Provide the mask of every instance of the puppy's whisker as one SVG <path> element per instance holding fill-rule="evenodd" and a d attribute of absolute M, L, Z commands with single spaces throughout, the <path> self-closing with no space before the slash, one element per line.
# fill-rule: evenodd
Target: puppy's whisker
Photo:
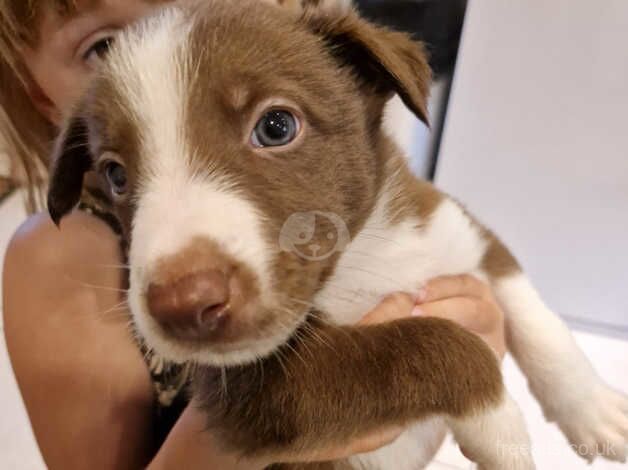
<path fill-rule="evenodd" d="M 128 314 L 130 314 L 129 309 L 128 301 L 126 299 L 115 305 L 110 308 L 96 314 L 98 316 L 104 316 L 108 314 L 109 313 L 117 311 L 124 311 Z"/>
<path fill-rule="evenodd" d="M 124 309 L 121 308 L 117 310 L 113 310 L 104 314 L 94 314 L 102 320 L 115 321 L 119 321 L 128 320 L 129 318 L 128 312 Z M 67 320 L 71 323 L 78 323 L 84 321 L 84 317 L 78 316 Z"/>
<path fill-rule="evenodd" d="M 324 346 L 328 347 L 330 350 L 335 351 L 335 347 L 325 339 L 324 334 L 308 323 L 306 322 L 303 327 L 303 332 L 308 335 L 315 341 Z"/>
<path fill-rule="evenodd" d="M 397 245 L 398 246 L 402 246 L 398 241 L 384 237 L 362 231 L 357 237 L 361 237 L 369 239 L 381 241 Z"/>
<path fill-rule="evenodd" d="M 131 266 L 130 265 L 118 264 L 92 264 L 89 266 L 106 269 L 115 269 L 130 270 Z"/>
<path fill-rule="evenodd" d="M 390 263 L 390 259 L 384 256 L 380 256 L 372 252 L 366 252 L 353 249 L 352 248 L 351 253 L 352 255 L 356 254 L 365 257 L 365 258 L 370 259 L 381 260 L 385 265 L 389 267 L 392 266 L 394 267 L 395 265 Z"/>
<path fill-rule="evenodd" d="M 276 358 L 286 378 L 291 379 L 292 377 L 284 363 L 283 353 L 280 347 L 273 352 L 273 357 Z"/>
<path fill-rule="evenodd" d="M 288 299 L 292 301 L 303 305 L 309 307 L 314 308 L 316 307 L 314 303 L 293 297 L 288 297 Z"/>
<path fill-rule="evenodd" d="M 346 293 L 350 295 L 350 297 L 359 297 L 365 295 L 365 292 L 359 289 L 352 288 L 341 285 L 331 281 L 325 284 L 325 288 L 329 287 Z M 317 296 L 328 295 L 326 296 L 338 297 L 334 294 L 326 293 L 322 291 L 318 293 L 317 292 Z M 346 298 L 342 300 L 347 300 Z"/>
<path fill-rule="evenodd" d="M 225 398 L 228 396 L 227 375 L 226 367 L 222 366 L 221 369 L 221 377 L 222 389 L 223 397 Z"/>
<path fill-rule="evenodd" d="M 407 289 L 407 286 L 404 286 L 394 279 L 387 276 L 383 276 L 381 273 L 367 269 L 358 266 L 354 266 L 346 265 L 341 263 L 337 263 L 337 268 L 346 270 L 351 271 L 355 271 L 364 273 L 370 275 L 374 277 L 388 282 L 395 285 L 401 290 Z"/>
<path fill-rule="evenodd" d="M 358 293 L 350 289 L 345 288 L 341 286 L 333 285 L 332 283 L 328 283 L 325 287 L 329 286 L 331 288 L 343 291 L 351 295 L 349 297 L 336 293 L 324 292 L 320 292 L 316 295 L 322 298 L 326 298 L 334 300 L 341 300 L 350 304 L 354 304 L 356 302 L 356 298 L 360 296 Z"/>
<path fill-rule="evenodd" d="M 83 287 L 91 289 L 95 289 L 123 293 L 128 293 L 130 289 L 125 289 L 117 288 L 109 286 L 105 286 L 87 283 L 73 278 L 68 276 L 64 276 L 69 280 L 78 284 Z"/>
<path fill-rule="evenodd" d="M 120 306 L 120 307 L 109 309 L 103 312 L 97 313 L 96 316 L 102 318 L 112 319 L 117 318 L 129 318 L 129 314 L 128 307 L 124 306 Z"/>
<path fill-rule="evenodd" d="M 304 329 L 298 329 L 295 333 L 294 338 L 296 345 L 304 349 L 307 354 L 309 359 L 314 360 L 315 358 L 311 351 L 307 340 L 309 339 L 306 335 Z M 315 341 L 318 341 L 313 337 L 311 338 Z"/>
<path fill-rule="evenodd" d="M 287 348 L 302 362 L 305 367 L 307 367 L 307 363 L 305 360 L 293 345 L 289 343 L 291 342 L 289 341 L 282 346 Z"/>

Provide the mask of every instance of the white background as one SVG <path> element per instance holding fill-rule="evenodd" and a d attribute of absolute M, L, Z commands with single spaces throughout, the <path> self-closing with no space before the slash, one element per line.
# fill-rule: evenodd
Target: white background
<path fill-rule="evenodd" d="M 550 305 L 560 313 L 579 322 L 591 322 L 593 327 L 605 324 L 607 331 L 628 337 L 628 0 L 471 0 L 437 172 L 437 184 L 467 204 L 471 210 L 497 232 L 514 251 Z"/>

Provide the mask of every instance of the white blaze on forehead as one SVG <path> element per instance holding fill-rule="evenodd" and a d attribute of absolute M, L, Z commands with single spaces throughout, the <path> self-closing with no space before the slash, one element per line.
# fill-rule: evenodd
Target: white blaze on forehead
<path fill-rule="evenodd" d="M 165 173 L 160 173 L 151 177 L 139 197 L 137 209 L 133 220 L 132 239 L 130 258 L 131 267 L 142 273 L 149 270 L 158 260 L 175 254 L 186 248 L 195 238 L 203 237 L 214 241 L 229 256 L 244 263 L 258 275 L 262 292 L 266 290 L 268 277 L 267 268 L 271 250 L 263 235 L 262 218 L 254 206 L 234 190 L 214 179 L 198 179 L 176 176 Z M 182 167 L 178 173 L 182 173 L 186 170 Z"/>
<path fill-rule="evenodd" d="M 173 171 L 179 169 L 180 160 L 187 157 L 184 127 L 188 85 L 190 81 L 189 65 L 185 55 L 192 23 L 179 8 L 170 7 L 163 10 L 141 22 L 135 27 L 120 35 L 108 60 L 107 67 L 113 82 L 129 110 L 140 139 L 140 155 L 136 155 L 142 168 L 149 164 L 150 170 Z"/>
<path fill-rule="evenodd" d="M 263 237 L 262 218 L 254 205 L 234 190 L 216 170 L 208 167 L 202 175 L 192 171 L 190 148 L 186 141 L 185 124 L 188 85 L 190 81 L 190 58 L 186 56 L 191 23 L 179 9 L 167 8 L 120 37 L 107 65 L 113 84 L 130 113 L 140 141 L 137 158 L 139 162 L 136 212 L 133 219 L 129 260 L 131 267 L 129 300 L 132 312 L 140 332 L 151 346 L 156 346 L 162 354 L 175 347 L 162 337 L 156 323 L 148 314 L 144 295 L 150 281 L 151 268 L 161 259 L 177 254 L 195 239 L 204 238 L 214 241 L 228 255 L 246 265 L 258 278 L 261 294 L 268 292 L 271 249 Z M 183 360 L 188 352 L 178 351 L 177 358 Z"/>
<path fill-rule="evenodd" d="M 151 178 L 139 199 L 134 219 L 129 259 L 131 269 L 130 278 L 129 302 L 137 327 L 149 346 L 165 357 L 180 362 L 189 360 L 216 365 L 221 361 L 246 362 L 269 352 L 276 344 L 252 344 L 246 351 L 218 357 L 209 350 L 191 349 L 166 338 L 154 319 L 150 316 L 146 307 L 145 293 L 150 281 L 151 269 L 159 260 L 177 253 L 197 237 L 204 237 L 214 241 L 229 255 L 249 267 L 257 277 L 263 304 L 271 283 L 269 269 L 272 246 L 263 238 L 262 219 L 252 204 L 227 186 L 214 180 L 174 177 L 166 173 L 159 173 Z"/>

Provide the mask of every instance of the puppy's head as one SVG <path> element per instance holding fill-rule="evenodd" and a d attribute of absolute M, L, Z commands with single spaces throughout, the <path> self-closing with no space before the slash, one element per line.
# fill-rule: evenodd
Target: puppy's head
<path fill-rule="evenodd" d="M 420 118 L 425 119 L 429 72 L 421 47 L 401 34 L 377 28 L 348 10 L 335 9 L 324 2 L 296 14 L 258 1 L 213 1 L 192 6 L 170 6 L 120 36 L 104 67 L 65 126 L 56 147 L 48 204 L 51 216 L 57 222 L 77 204 L 86 172 L 105 186 L 129 242 L 130 284 L 129 301 L 135 322 L 150 346 L 173 360 L 219 365 L 245 363 L 268 354 L 288 339 L 308 315 L 311 299 L 331 272 L 342 248 L 368 218 L 381 183 L 381 113 L 386 100 L 396 91 Z"/>

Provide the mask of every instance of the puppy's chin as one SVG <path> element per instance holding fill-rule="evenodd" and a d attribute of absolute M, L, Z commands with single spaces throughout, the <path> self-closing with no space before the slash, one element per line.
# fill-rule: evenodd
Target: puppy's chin
<path fill-rule="evenodd" d="M 150 342 L 153 346 L 154 351 L 163 358 L 176 363 L 193 363 L 201 365 L 217 367 L 226 367 L 250 364 L 269 356 L 289 340 L 296 330 L 285 330 L 280 333 L 266 339 L 259 339 L 228 344 L 214 345 L 208 345 L 201 342 L 175 340 L 167 337 L 162 334 L 155 335 Z"/>
<path fill-rule="evenodd" d="M 258 334 L 248 336 L 244 335 L 236 340 L 230 341 L 212 342 L 205 340 L 193 340 L 178 338 L 170 334 L 148 314 L 143 311 L 135 310 L 131 304 L 134 320 L 139 334 L 149 348 L 159 356 L 174 363 L 193 363 L 201 365 L 216 367 L 226 367 L 250 364 L 269 356 L 289 341 L 305 320 L 306 314 L 289 320 L 271 320 L 267 325 L 260 329 Z"/>

